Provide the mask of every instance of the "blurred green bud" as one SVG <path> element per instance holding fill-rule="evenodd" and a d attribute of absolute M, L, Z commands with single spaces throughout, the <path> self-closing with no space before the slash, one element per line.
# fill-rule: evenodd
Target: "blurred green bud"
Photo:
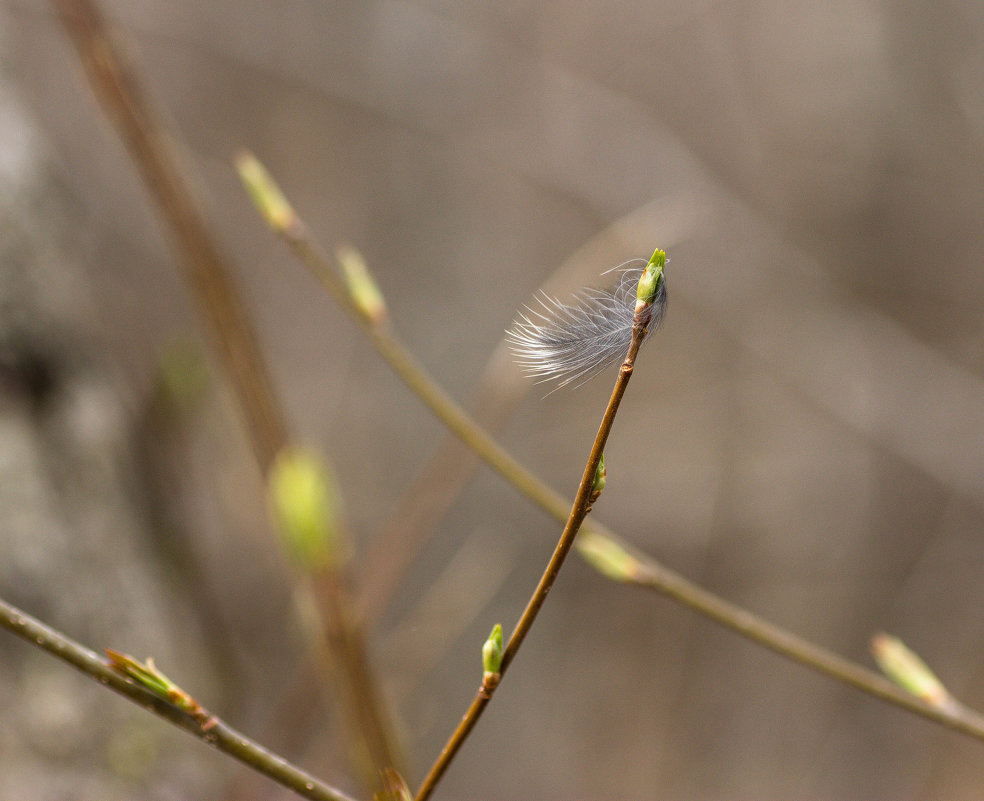
<path fill-rule="evenodd" d="M 650 259 L 639 281 L 637 289 L 637 313 L 641 305 L 650 304 L 655 299 L 659 284 L 663 277 L 663 272 L 666 261 L 666 253 L 658 248 Z"/>
<path fill-rule="evenodd" d="M 344 275 L 351 296 L 356 304 L 369 321 L 375 324 L 383 322 L 388 318 L 388 310 L 384 299 L 360 252 L 352 247 L 341 247 L 336 250 L 336 255 Z"/>
<path fill-rule="evenodd" d="M 484 644 L 482 650 L 483 669 L 486 677 L 500 674 L 503 652 L 503 634 L 501 624 L 495 624 L 489 637 Z"/>
<path fill-rule="evenodd" d="M 617 543 L 608 538 L 589 531 L 583 531 L 579 535 L 575 545 L 582 557 L 593 567 L 607 577 L 614 580 L 625 582 L 634 580 L 639 574 L 639 561 Z"/>
<path fill-rule="evenodd" d="M 886 676 L 909 692 L 935 707 L 945 707 L 953 703 L 953 699 L 942 683 L 919 656 L 913 652 L 898 638 L 884 633 L 879 633 L 872 638 L 870 646 L 873 655 L 879 667 Z"/>
<path fill-rule="evenodd" d="M 236 155 L 235 164 L 241 180 L 258 210 L 269 226 L 278 232 L 286 232 L 298 223 L 298 219 L 291 205 L 263 165 L 249 150 L 242 150 Z"/>
<path fill-rule="evenodd" d="M 289 552 L 303 569 L 312 570 L 334 566 L 339 560 L 343 546 L 338 528 L 340 498 L 331 472 L 320 458 L 304 450 L 289 447 L 282 450 L 275 460 L 268 477 L 268 494 L 271 511 Z"/>

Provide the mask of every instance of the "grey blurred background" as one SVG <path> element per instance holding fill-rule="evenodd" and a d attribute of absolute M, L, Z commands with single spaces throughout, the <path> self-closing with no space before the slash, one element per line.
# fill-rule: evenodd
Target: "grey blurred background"
<path fill-rule="evenodd" d="M 454 396 L 466 402 L 491 357 L 496 393 L 526 392 L 501 430 L 502 441 L 558 490 L 574 492 L 612 377 L 545 397 L 501 362 L 502 331 L 536 288 L 548 283 L 562 296 L 623 260 L 667 248 L 670 307 L 664 330 L 644 350 L 607 450 L 609 485 L 594 513 L 641 549 L 725 597 L 862 663 L 875 630 L 899 634 L 969 706 L 984 707 L 984 270 L 984 7 L 979 3 L 699 3 L 185 2 L 104 3 L 183 148 L 251 311 L 294 432 L 334 463 L 362 552 L 445 433 L 250 209 L 230 162 L 239 146 L 254 149 L 325 244 L 353 243 L 364 252 L 388 300 L 396 329 Z M 161 367 L 207 343 L 158 221 L 119 141 L 95 104 L 50 5 L 37 0 L 0 3 L 0 310 L 4 385 L 0 405 L 0 592 L 87 643 L 147 656 L 227 720 L 352 792 L 332 706 L 308 689 L 303 627 L 294 620 L 290 573 L 270 539 L 260 486 L 229 391 L 217 371 L 179 416 L 160 412 Z M 442 799 L 979 799 L 984 750 L 977 744 L 792 665 L 658 597 L 610 583 L 573 557 L 493 704 L 437 792 Z M 560 527 L 482 467 L 418 555 L 373 634 L 373 657 L 399 721 L 415 785 L 460 717 L 480 680 L 479 648 L 493 622 L 512 628 L 546 560 Z M 5 635 L 0 646 L 0 798 L 272 799 L 283 792 Z"/>

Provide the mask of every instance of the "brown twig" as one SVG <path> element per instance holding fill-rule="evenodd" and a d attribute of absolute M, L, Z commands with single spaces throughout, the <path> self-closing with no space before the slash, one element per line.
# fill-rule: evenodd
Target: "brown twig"
<path fill-rule="evenodd" d="M 96 4 L 88 0 L 52 0 L 77 50 L 91 87 L 108 118 L 112 121 L 131 156 L 174 242 L 188 283 L 208 326 L 220 359 L 236 390 L 260 467 L 264 474 L 287 440 L 286 431 L 247 313 L 230 279 L 231 271 L 211 236 L 195 192 L 164 129 L 121 48 L 113 38 Z"/>
<path fill-rule="evenodd" d="M 188 283 L 207 322 L 222 363 L 229 376 L 249 430 L 252 447 L 261 471 L 265 476 L 288 441 L 282 413 L 273 393 L 268 371 L 239 296 L 229 276 L 230 271 L 213 240 L 190 181 L 121 47 L 115 42 L 96 4 L 90 0 L 52 0 L 73 40 L 92 87 L 127 148 L 175 242 Z M 379 693 L 374 691 L 360 628 L 350 621 L 353 600 L 340 576 L 332 575 L 325 580 L 339 582 L 330 596 L 333 608 L 321 611 L 324 617 L 340 616 L 339 620 L 323 620 L 331 645 L 346 652 L 337 656 L 347 667 L 339 690 L 352 696 L 345 705 L 359 711 L 360 726 L 351 734 L 362 740 L 373 764 L 363 772 L 367 786 L 377 787 L 380 770 L 396 766 L 389 717 L 382 708 Z"/>
<path fill-rule="evenodd" d="M 343 572 L 327 571 L 314 575 L 312 587 L 317 604 L 322 613 L 322 625 L 326 656 L 332 672 L 339 680 L 344 711 L 349 729 L 358 733 L 358 741 L 363 747 L 358 755 L 365 783 L 375 791 L 380 790 L 379 781 L 383 771 L 390 768 L 402 768 L 402 760 L 389 719 L 385 715 L 386 708 L 369 663 L 369 657 L 362 629 L 355 610 L 354 596 L 349 587 L 347 577 Z"/>
<path fill-rule="evenodd" d="M 630 347 L 618 373 L 613 391 L 595 438 L 564 529 L 539 582 L 505 647 L 498 672 L 486 677 L 471 704 L 422 782 L 414 797 L 418 801 L 426 801 L 476 724 L 530 630 L 551 589 L 572 546 L 592 503 L 592 493 L 597 471 L 617 412 L 633 371 L 636 357 L 646 334 L 648 320 L 647 311 L 650 304 L 640 304 L 636 311 Z"/>
<path fill-rule="evenodd" d="M 67 663 L 89 677 L 126 698 L 293 791 L 302 797 L 316 801 L 354 801 L 343 792 L 324 783 L 261 746 L 213 715 L 204 716 L 182 709 L 129 678 L 93 652 L 0 598 L 0 626 Z"/>

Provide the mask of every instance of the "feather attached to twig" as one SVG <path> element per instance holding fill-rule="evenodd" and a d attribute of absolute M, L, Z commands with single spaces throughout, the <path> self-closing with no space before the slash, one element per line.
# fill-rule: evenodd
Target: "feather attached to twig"
<path fill-rule="evenodd" d="M 610 365 L 620 361 L 625 357 L 631 342 L 638 284 L 647 263 L 640 259 L 621 266 L 616 286 L 606 290 L 587 288 L 575 293 L 573 303 L 567 304 L 541 291 L 535 296 L 536 306 L 527 306 L 505 335 L 517 362 L 526 374 L 541 381 L 558 381 L 556 389 L 572 384 L 578 387 Z M 664 315 L 667 301 L 665 279 L 661 277 L 656 295 L 647 310 L 647 338 L 658 328 Z"/>

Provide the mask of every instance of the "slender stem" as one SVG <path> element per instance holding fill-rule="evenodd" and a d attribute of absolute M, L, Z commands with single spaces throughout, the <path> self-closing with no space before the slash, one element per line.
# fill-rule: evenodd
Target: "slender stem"
<path fill-rule="evenodd" d="M 179 727 L 305 798 L 317 801 L 353 801 L 348 795 L 324 783 L 256 743 L 213 715 L 204 723 L 114 670 L 95 653 L 0 598 L 0 626 L 71 665 L 84 674 L 138 705 Z"/>
<path fill-rule="evenodd" d="M 379 781 L 381 773 L 388 768 L 402 768 L 402 760 L 380 691 L 371 668 L 365 638 L 355 611 L 354 599 L 345 574 L 331 570 L 314 577 L 312 589 L 319 609 L 323 610 L 322 625 L 326 654 L 332 674 L 339 677 L 343 708 L 350 730 L 359 734 L 353 740 L 362 745 L 359 763 L 367 785 L 375 791 L 380 789 Z"/>
<path fill-rule="evenodd" d="M 353 301 L 336 275 L 329 259 L 319 245 L 310 238 L 301 220 L 295 218 L 289 228 L 278 230 L 302 262 L 319 278 L 335 299 L 365 331 L 382 357 L 406 384 L 445 425 L 494 470 L 536 505 L 558 520 L 566 520 L 570 507 L 568 502 L 518 461 L 450 398 L 387 326 L 373 324 Z M 984 725 L 976 722 L 981 717 L 972 711 L 963 716 L 932 707 L 889 683 L 881 676 L 795 635 L 711 593 L 661 564 L 650 556 L 638 554 L 637 558 L 647 564 L 651 580 L 637 582 L 747 638 L 789 658 L 813 671 L 854 687 L 864 693 L 965 734 L 984 741 Z M 583 531 L 636 554 L 613 530 L 596 520 L 584 523 Z M 852 666 L 849 674 L 838 666 Z"/>
<path fill-rule="evenodd" d="M 185 277 L 210 330 L 222 363 L 229 376 L 249 430 L 253 452 L 264 476 L 288 440 L 287 430 L 269 378 L 269 374 L 243 303 L 230 277 L 231 271 L 211 236 L 199 202 L 153 106 L 144 93 L 136 73 L 108 29 L 94 0 L 52 0 L 76 47 L 90 83 L 105 112 L 116 127 L 173 238 L 185 270 Z M 349 706 L 360 711 L 360 720 L 372 722 L 351 732 L 362 740 L 374 764 L 363 771 L 367 787 L 378 787 L 379 771 L 394 765 L 394 735 L 379 692 L 374 691 L 361 630 L 354 624 L 341 627 L 344 636 L 331 637 L 332 645 L 346 652 L 338 656 L 350 669 L 343 672 L 345 684 L 341 689 L 354 696 Z M 350 619 L 353 600 L 338 576 L 339 587 L 331 594 L 333 609 L 321 611 L 323 616 L 334 614 Z M 338 627 L 337 621 L 325 621 L 325 625 Z"/>
<path fill-rule="evenodd" d="M 984 742 L 984 716 L 958 703 L 948 707 L 935 706 L 908 692 L 876 672 L 865 668 L 759 617 L 736 605 L 718 597 L 662 566 L 647 556 L 631 550 L 635 562 L 633 574 L 627 581 L 659 593 L 688 607 L 702 615 L 795 662 L 875 697 Z"/>
<path fill-rule="evenodd" d="M 613 391 L 592 446 L 577 492 L 563 531 L 545 570 L 532 596 L 518 622 L 503 652 L 499 677 L 504 675 L 526 637 L 546 599 L 572 546 L 590 507 L 590 497 L 596 473 L 619 406 L 632 374 L 636 357 L 645 335 L 646 327 L 637 314 L 629 351 L 619 371 Z M 482 714 L 499 684 L 498 680 L 492 683 L 484 682 L 466 712 L 422 782 L 414 797 L 418 801 L 424 801 L 429 797 Z"/>
<path fill-rule="evenodd" d="M 286 431 L 265 365 L 243 304 L 230 279 L 232 271 L 211 236 L 201 205 L 153 106 L 145 96 L 137 76 L 108 29 L 98 6 L 90 0 L 52 0 L 77 50 L 95 95 L 127 148 L 175 244 L 187 282 L 208 325 L 221 362 L 235 388 L 259 465 L 264 474 L 287 440 Z"/>

